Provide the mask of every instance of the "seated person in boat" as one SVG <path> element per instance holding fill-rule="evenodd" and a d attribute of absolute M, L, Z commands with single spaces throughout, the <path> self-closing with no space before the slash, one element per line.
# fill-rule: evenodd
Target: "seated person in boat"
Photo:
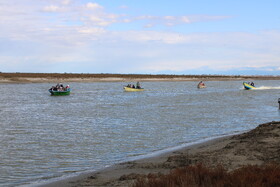
<path fill-rule="evenodd" d="M 58 87 L 58 91 L 65 91 L 64 87 L 61 83 Z"/>
<path fill-rule="evenodd" d="M 254 86 L 254 82 L 251 82 L 251 86 Z"/>
<path fill-rule="evenodd" d="M 57 87 L 53 86 L 50 88 L 50 90 L 55 91 L 57 91 Z"/>
<path fill-rule="evenodd" d="M 69 89 L 69 84 L 66 88 L 62 85 L 64 84 L 57 84 L 56 86 L 52 86 L 52 88 L 50 88 L 50 90 L 55 91 L 66 91 L 67 89 L 68 87 Z"/>

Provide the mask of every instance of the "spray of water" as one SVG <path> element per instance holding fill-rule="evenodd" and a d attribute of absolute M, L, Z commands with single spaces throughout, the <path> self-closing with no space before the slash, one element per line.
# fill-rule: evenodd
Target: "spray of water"
<path fill-rule="evenodd" d="M 262 90 L 275 89 L 280 89 L 280 87 L 264 86 L 259 86 L 261 87 L 256 87 L 257 90 Z"/>

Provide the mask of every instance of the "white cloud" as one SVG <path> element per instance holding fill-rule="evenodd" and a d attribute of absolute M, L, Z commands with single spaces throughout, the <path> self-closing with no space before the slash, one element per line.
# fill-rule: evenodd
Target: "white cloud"
<path fill-rule="evenodd" d="M 154 27 L 154 24 L 148 23 L 150 24 L 147 24 L 143 27 L 147 28 L 151 28 Z"/>
<path fill-rule="evenodd" d="M 144 16 L 139 16 L 132 19 L 136 20 L 156 20 L 161 18 L 157 16 L 143 15 Z"/>
<path fill-rule="evenodd" d="M 164 25 L 169 27 L 182 24 L 189 24 L 197 22 L 220 21 L 218 20 L 228 19 L 232 17 L 228 16 L 214 16 L 196 15 L 192 15 L 186 16 L 188 15 L 182 16 L 160 16 L 142 15 L 144 16 L 139 16 L 132 18 L 132 19 L 136 21 L 139 20 L 144 20 L 148 22 L 149 23 L 144 26 L 150 25 L 154 26 L 159 25 Z"/>
<path fill-rule="evenodd" d="M 163 19 L 168 20 L 175 20 L 177 18 L 174 16 L 164 16 Z"/>
<path fill-rule="evenodd" d="M 96 3 L 87 3 L 86 6 L 86 8 L 91 9 L 102 9 L 104 8 L 100 5 Z"/>
<path fill-rule="evenodd" d="M 65 5 L 69 5 L 71 2 L 71 0 L 62 0 L 62 4 Z"/>
<path fill-rule="evenodd" d="M 50 5 L 43 8 L 43 10 L 47 12 L 57 12 L 61 9 L 57 6 L 53 5 Z"/>
<path fill-rule="evenodd" d="M 119 18 L 119 17 L 123 17 L 122 16 L 115 14 L 108 14 L 105 16 L 109 19 L 115 20 Z"/>
<path fill-rule="evenodd" d="M 115 22 L 115 19 L 109 19 L 111 18 L 104 19 L 103 16 L 93 15 L 88 17 L 90 18 L 89 19 L 91 22 L 92 23 L 99 26 L 103 26 L 104 27 L 109 25 Z"/>
<path fill-rule="evenodd" d="M 133 20 L 129 19 L 126 18 L 122 20 L 122 22 L 127 23 L 133 22 L 131 21 Z"/>
<path fill-rule="evenodd" d="M 94 22 L 101 22 L 104 20 L 100 17 L 102 16 L 92 15 L 88 17 L 90 18 L 89 19 Z"/>
<path fill-rule="evenodd" d="M 189 16 L 182 16 L 181 19 L 183 23 L 191 23 L 190 18 L 187 17 Z"/>
<path fill-rule="evenodd" d="M 106 33 L 105 29 L 103 28 L 80 28 L 78 31 L 79 33 L 90 34 L 98 35 Z"/>
<path fill-rule="evenodd" d="M 182 43 L 187 40 L 185 39 L 188 37 L 183 37 L 181 34 L 175 33 L 162 32 L 152 31 L 127 31 L 129 32 L 120 33 L 114 32 L 117 38 L 121 38 L 123 40 L 137 42 L 145 43 L 148 42 L 156 42 L 170 44 Z"/>

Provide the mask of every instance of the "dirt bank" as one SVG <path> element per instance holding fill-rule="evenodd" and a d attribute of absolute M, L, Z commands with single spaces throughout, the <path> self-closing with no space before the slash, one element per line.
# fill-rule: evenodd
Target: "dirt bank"
<path fill-rule="evenodd" d="M 261 124 L 256 128 L 248 132 L 242 134 L 220 138 L 199 144 L 191 146 L 175 151 L 150 158 L 123 163 L 117 165 L 98 172 L 88 174 L 46 185 L 47 186 L 116 186 L 130 186 L 135 180 L 139 176 L 150 173 L 167 173 L 172 169 L 192 164 L 201 163 L 210 167 L 220 165 L 224 166 L 224 168 L 230 171 L 249 164 L 254 165 L 260 165 L 267 164 L 272 162 L 280 164 L 280 122 L 271 122 L 269 123 Z"/>

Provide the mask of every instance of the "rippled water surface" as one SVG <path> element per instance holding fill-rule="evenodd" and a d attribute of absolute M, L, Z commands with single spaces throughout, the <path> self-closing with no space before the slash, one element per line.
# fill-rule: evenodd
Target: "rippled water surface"
<path fill-rule="evenodd" d="M 47 89 L 53 85 L 44 83 L 36 84 L 0 84 L 0 186 L 10 186 L 39 183 L 63 176 L 67 176 L 77 172 L 100 169 L 105 166 L 135 158 L 157 151 L 208 138 L 241 132 L 251 129 L 264 122 L 280 120 L 280 113 L 278 109 L 278 99 L 280 95 L 280 81 L 256 81 L 257 90 L 248 91 L 242 89 L 242 81 L 220 82 L 206 82 L 207 89 L 196 89 L 197 82 L 143 82 L 142 86 L 147 89 L 142 92 L 123 92 L 122 87 L 125 83 L 71 83 L 72 91 L 71 96 L 50 96 Z"/>

